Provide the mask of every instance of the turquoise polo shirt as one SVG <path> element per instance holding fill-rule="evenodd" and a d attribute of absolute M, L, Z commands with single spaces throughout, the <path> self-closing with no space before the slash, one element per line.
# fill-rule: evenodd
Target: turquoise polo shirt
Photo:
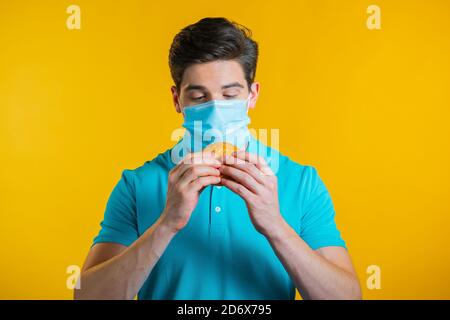
<path fill-rule="evenodd" d="M 226 187 L 210 186 L 204 189 L 187 225 L 175 235 L 137 294 L 139 299 L 295 299 L 294 283 L 275 254 L 267 239 L 253 227 L 244 200 Z M 346 247 L 335 224 L 335 213 L 331 197 L 315 168 L 298 164 L 274 149 L 251 137 L 247 151 L 264 157 L 278 178 L 279 201 L 281 213 L 286 221 L 309 246 L 313 249 L 329 246 L 339 246 Z M 129 246 L 136 240 L 159 218 L 165 207 L 169 171 L 176 165 L 171 158 L 172 147 L 152 160 L 133 170 L 124 170 L 120 179 L 109 197 L 99 233 L 94 240 L 94 244 L 98 243 L 111 242 Z"/>

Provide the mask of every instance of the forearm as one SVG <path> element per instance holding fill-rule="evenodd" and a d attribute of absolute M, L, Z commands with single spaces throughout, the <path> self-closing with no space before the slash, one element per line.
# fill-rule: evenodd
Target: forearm
<path fill-rule="evenodd" d="M 133 299 L 139 290 L 171 240 L 175 233 L 158 220 L 154 225 L 145 232 L 142 236 L 123 252 L 113 258 L 88 269 L 81 274 L 80 283 L 80 289 L 76 289 L 74 299 Z"/>
<path fill-rule="evenodd" d="M 297 288 L 305 299 L 358 299 L 361 297 L 359 284 L 357 277 L 327 260 L 317 252 L 311 249 L 287 223 L 284 222 L 267 237 L 276 254 L 293 280 Z"/>

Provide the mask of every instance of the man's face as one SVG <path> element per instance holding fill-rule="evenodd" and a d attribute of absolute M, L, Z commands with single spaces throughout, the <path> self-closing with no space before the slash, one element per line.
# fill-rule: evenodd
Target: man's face
<path fill-rule="evenodd" d="M 259 83 L 255 82 L 252 84 L 250 92 L 246 81 L 243 69 L 239 63 L 233 59 L 226 61 L 216 61 L 205 63 L 194 64 L 185 69 L 179 92 L 179 94 L 174 86 L 171 88 L 175 107 L 177 112 L 181 112 L 184 107 L 190 106 L 206 102 L 212 100 L 246 99 L 251 92 L 250 104 L 250 108 L 254 108 L 259 91 Z"/>

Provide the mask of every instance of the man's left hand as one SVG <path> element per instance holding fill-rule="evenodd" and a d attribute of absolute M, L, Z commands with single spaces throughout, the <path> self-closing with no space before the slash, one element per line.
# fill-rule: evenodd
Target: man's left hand
<path fill-rule="evenodd" d="M 269 236 L 277 230 L 283 225 L 284 220 L 280 213 L 278 195 L 278 185 L 277 178 L 264 159 L 260 156 L 243 151 L 238 151 L 229 156 L 224 158 L 223 164 L 219 169 L 222 175 L 221 183 L 232 191 L 241 196 L 246 203 L 251 220 L 256 229 L 265 236 Z"/>

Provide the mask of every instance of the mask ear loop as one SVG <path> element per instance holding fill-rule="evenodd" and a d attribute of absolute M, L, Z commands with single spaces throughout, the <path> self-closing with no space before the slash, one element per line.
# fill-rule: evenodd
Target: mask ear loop
<path fill-rule="evenodd" d="M 248 114 L 251 98 L 251 93 L 250 91 L 248 98 L 246 100 L 246 113 Z M 250 150 L 249 149 L 249 142 L 248 140 L 244 149 L 246 151 Z"/>
<path fill-rule="evenodd" d="M 246 113 L 248 113 L 251 99 L 251 92 L 246 100 Z"/>
<path fill-rule="evenodd" d="M 179 100 L 178 103 L 178 104 L 180 108 L 182 114 L 185 119 L 186 114 L 185 116 L 185 110 L 184 112 L 185 107 L 182 106 Z"/>

